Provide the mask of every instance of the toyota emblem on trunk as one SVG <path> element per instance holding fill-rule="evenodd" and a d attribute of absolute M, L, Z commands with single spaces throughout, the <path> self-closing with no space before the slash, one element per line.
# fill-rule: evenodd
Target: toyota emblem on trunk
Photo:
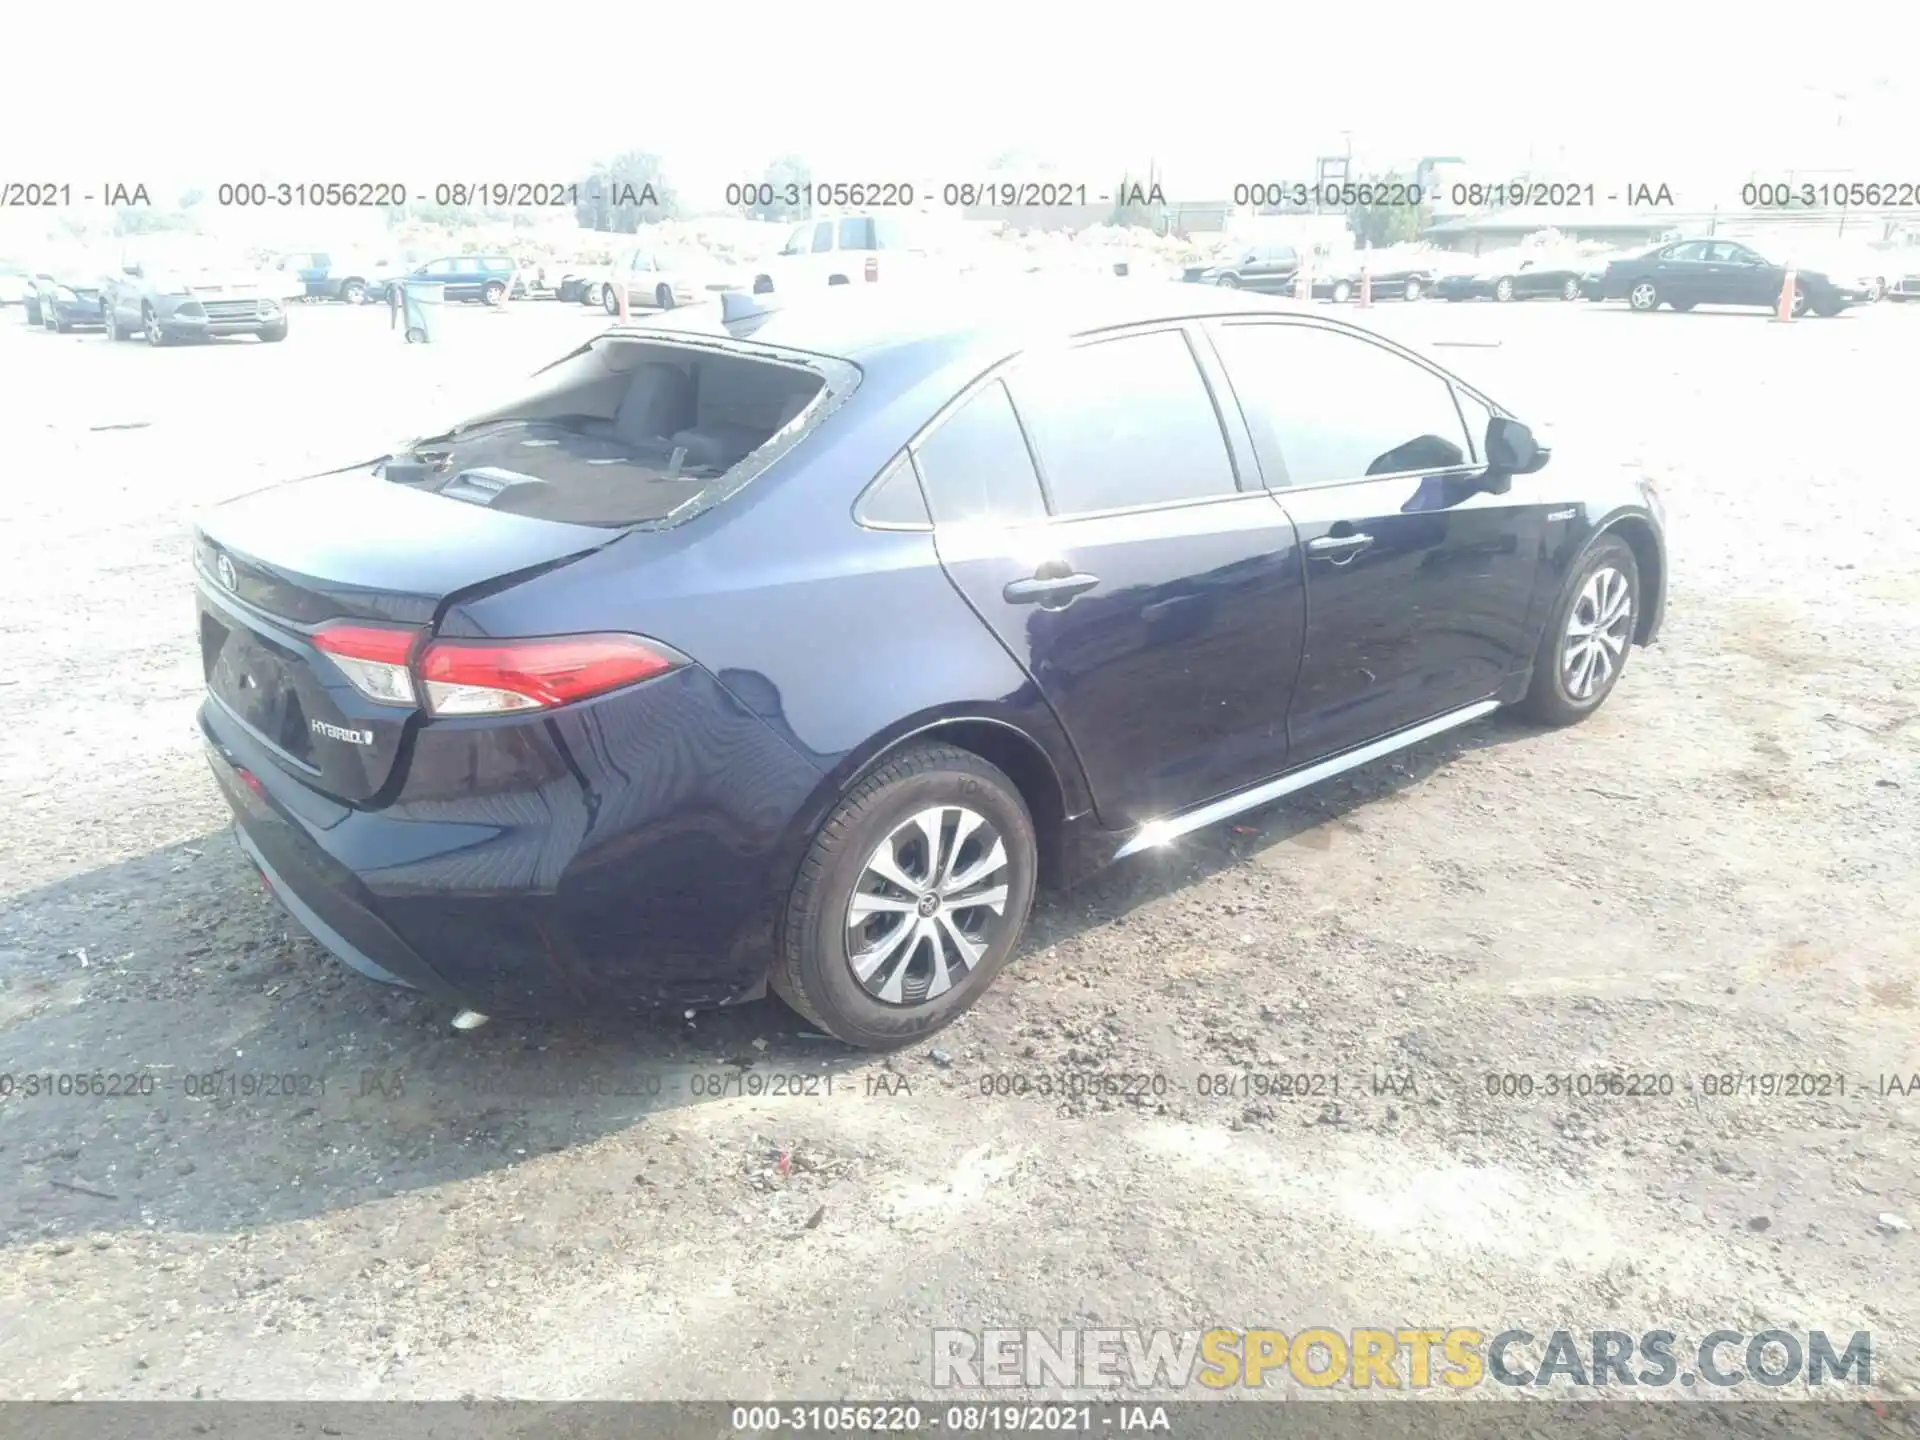
<path fill-rule="evenodd" d="M 216 569 L 218 578 L 224 587 L 230 590 L 237 590 L 237 577 L 234 565 L 228 555 L 222 554 L 217 557 Z"/>

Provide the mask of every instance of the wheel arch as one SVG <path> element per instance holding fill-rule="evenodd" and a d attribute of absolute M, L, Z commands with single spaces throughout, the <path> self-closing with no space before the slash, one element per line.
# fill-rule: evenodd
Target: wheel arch
<path fill-rule="evenodd" d="M 1651 521 L 1644 515 L 1630 511 L 1607 518 L 1594 532 L 1574 564 L 1576 569 L 1595 545 L 1610 536 L 1620 538 L 1633 552 L 1642 590 L 1640 612 L 1636 622 L 1634 643 L 1644 646 L 1652 643 L 1657 636 L 1664 613 L 1668 580 L 1664 549 Z"/>
<path fill-rule="evenodd" d="M 1067 875 L 1070 860 L 1065 843 L 1069 820 L 1092 810 L 1085 779 L 1070 751 L 1059 755 L 1029 727 L 1012 719 L 970 710 L 922 715 L 892 726 L 847 755 L 826 774 L 796 818 L 783 848 L 795 866 L 840 799 L 866 775 L 906 748 L 922 744 L 948 744 L 984 759 L 1007 775 L 1032 816 L 1039 848 L 1042 882 Z"/>

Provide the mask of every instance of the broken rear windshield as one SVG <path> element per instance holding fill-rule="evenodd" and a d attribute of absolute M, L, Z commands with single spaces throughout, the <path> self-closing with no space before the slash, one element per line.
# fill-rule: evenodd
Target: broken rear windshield
<path fill-rule="evenodd" d="M 604 336 L 533 377 L 525 393 L 436 436 L 417 441 L 382 464 L 385 478 L 452 499 L 542 519 L 615 527 L 676 524 L 727 497 L 780 455 L 852 387 L 858 372 L 848 364 L 809 356 L 778 357 L 771 351 L 666 343 L 625 336 Z"/>

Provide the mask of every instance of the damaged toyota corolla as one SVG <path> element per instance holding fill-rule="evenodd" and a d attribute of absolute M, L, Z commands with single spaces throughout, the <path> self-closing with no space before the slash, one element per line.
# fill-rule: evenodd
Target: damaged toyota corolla
<path fill-rule="evenodd" d="M 1660 625 L 1667 573 L 1660 506 L 1649 484 L 1554 463 L 1527 427 L 1464 382 L 1361 329 L 1237 291 L 1054 285 L 828 295 L 732 324 L 617 327 L 539 373 L 512 402 L 360 467 L 275 487 L 208 511 L 195 537 L 205 736 L 242 845 L 277 896 L 327 949 L 370 977 L 433 992 L 473 1025 L 489 1014 L 727 1005 L 774 990 L 804 1016 L 850 1044 L 884 1049 L 936 1030 L 974 1002 L 1015 948 L 1041 878 L 1072 879 L 1509 705 L 1551 724 L 1591 714 Z"/>

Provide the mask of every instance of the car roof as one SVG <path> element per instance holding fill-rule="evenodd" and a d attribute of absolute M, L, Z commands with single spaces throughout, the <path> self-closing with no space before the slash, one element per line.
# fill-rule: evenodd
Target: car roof
<path fill-rule="evenodd" d="M 1041 275 L 998 279 L 828 287 L 823 292 L 781 305 L 752 334 L 751 343 L 831 356 L 866 365 L 883 362 L 892 353 L 983 349 L 1007 353 L 1091 332 L 1157 322 L 1240 314 L 1324 315 L 1324 311 L 1239 290 L 1183 283 Z M 622 328 L 645 332 L 645 324 Z"/>

